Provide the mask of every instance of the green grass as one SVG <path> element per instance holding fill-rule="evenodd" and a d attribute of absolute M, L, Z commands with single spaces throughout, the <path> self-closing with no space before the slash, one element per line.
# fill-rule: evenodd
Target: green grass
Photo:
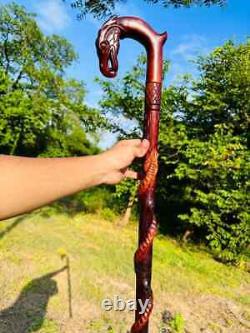
<path fill-rule="evenodd" d="M 0 286 L 2 293 L 0 301 L 0 308 L 7 319 L 14 321 L 10 314 L 16 311 L 16 322 L 25 326 L 28 332 L 52 333 L 63 332 L 108 332 L 125 333 L 133 321 L 133 313 L 121 312 L 104 312 L 100 305 L 103 298 L 117 296 L 127 299 L 134 298 L 133 255 L 136 247 L 137 231 L 136 225 L 130 225 L 124 229 L 97 216 L 80 214 L 74 217 L 63 215 L 43 216 L 38 214 L 34 214 L 20 219 L 14 219 L 0 223 Z M 167 308 L 173 315 L 180 314 L 189 332 L 195 332 L 204 327 L 216 332 L 223 328 L 231 332 L 245 332 L 249 315 L 249 274 L 245 271 L 216 262 L 209 254 L 193 246 L 181 246 L 175 241 L 158 235 L 154 247 L 153 279 L 152 283 L 155 297 L 155 307 L 152 319 L 152 333 L 159 332 L 164 325 L 160 317 Z M 70 259 L 70 278 L 66 269 L 52 276 L 47 275 L 65 266 L 66 260 L 61 258 L 66 254 Z M 69 306 L 71 302 L 73 317 L 69 318 Z M 69 296 L 69 279 L 71 283 L 72 296 Z M 0 312 L 0 333 L 7 333 L 2 330 Z M 8 333 L 13 329 L 9 324 Z"/>

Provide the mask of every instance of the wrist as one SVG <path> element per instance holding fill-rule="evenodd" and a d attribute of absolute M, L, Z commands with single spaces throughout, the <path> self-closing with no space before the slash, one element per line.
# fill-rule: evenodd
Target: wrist
<path fill-rule="evenodd" d="M 110 163 L 109 159 L 106 152 L 105 152 L 92 156 L 94 160 L 93 161 L 93 166 L 95 166 L 96 172 L 96 184 L 94 185 L 98 185 L 105 184 L 108 176 L 111 170 Z"/>

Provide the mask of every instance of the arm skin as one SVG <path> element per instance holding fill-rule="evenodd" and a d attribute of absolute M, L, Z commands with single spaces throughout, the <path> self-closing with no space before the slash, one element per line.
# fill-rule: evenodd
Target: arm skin
<path fill-rule="evenodd" d="M 77 192 L 90 187 L 102 184 L 115 184 L 126 177 L 137 178 L 137 174 L 127 168 L 135 158 L 143 157 L 146 153 L 149 147 L 149 142 L 146 140 L 133 139 L 135 140 L 125 140 L 119 142 L 109 150 L 100 154 L 92 156 L 65 158 L 35 158 L 23 157 L 0 155 L 0 220 L 6 219 L 33 210 L 63 197 Z"/>

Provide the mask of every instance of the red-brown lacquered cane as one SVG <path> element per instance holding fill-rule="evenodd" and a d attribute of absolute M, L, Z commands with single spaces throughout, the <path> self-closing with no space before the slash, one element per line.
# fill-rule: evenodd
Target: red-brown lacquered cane
<path fill-rule="evenodd" d="M 135 322 L 131 329 L 131 333 L 144 333 L 148 332 L 149 319 L 153 306 L 153 295 L 151 287 L 152 255 L 152 248 L 153 240 L 157 232 L 157 223 L 154 212 L 155 198 L 156 179 L 158 168 L 158 137 L 161 96 L 163 53 L 163 46 L 167 37 L 167 33 L 158 34 L 142 19 L 135 17 L 112 17 L 100 29 L 96 43 L 99 59 L 101 72 L 108 77 L 115 77 L 118 70 L 118 61 L 117 57 L 119 49 L 119 39 L 132 38 L 143 44 L 147 52 L 147 69 L 145 93 L 145 104 L 144 137 L 150 141 L 150 147 L 144 161 L 144 177 L 140 184 L 138 193 L 140 204 L 139 245 L 134 258 L 135 262 L 136 282 L 136 291 L 137 309 L 135 315 Z M 147 307 L 145 312 L 140 314 L 141 310 L 140 308 L 139 299 L 145 304 L 147 301 Z"/>

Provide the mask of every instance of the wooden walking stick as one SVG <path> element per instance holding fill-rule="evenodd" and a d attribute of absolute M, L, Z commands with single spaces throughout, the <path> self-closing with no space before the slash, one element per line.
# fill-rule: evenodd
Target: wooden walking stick
<path fill-rule="evenodd" d="M 157 223 L 154 212 L 155 200 L 156 179 L 158 168 L 158 136 L 161 98 L 162 72 L 163 58 L 162 60 L 163 46 L 167 37 L 167 33 L 158 34 L 142 19 L 135 17 L 112 17 L 100 29 L 96 43 L 99 59 L 100 69 L 103 74 L 108 77 L 115 77 L 118 70 L 118 63 L 119 39 L 132 38 L 143 44 L 147 52 L 147 68 L 145 94 L 144 138 L 150 140 L 150 148 L 144 160 L 144 176 L 140 183 L 138 194 L 140 205 L 139 244 L 134 259 L 135 263 L 136 281 L 136 293 L 137 309 L 135 315 L 135 322 L 131 329 L 131 333 L 148 333 L 149 318 L 153 307 L 153 295 L 151 287 L 152 255 L 152 248 L 153 240 L 157 232 Z M 140 314 L 141 310 L 138 300 L 142 300 L 143 304 L 148 303 L 145 312 Z"/>

